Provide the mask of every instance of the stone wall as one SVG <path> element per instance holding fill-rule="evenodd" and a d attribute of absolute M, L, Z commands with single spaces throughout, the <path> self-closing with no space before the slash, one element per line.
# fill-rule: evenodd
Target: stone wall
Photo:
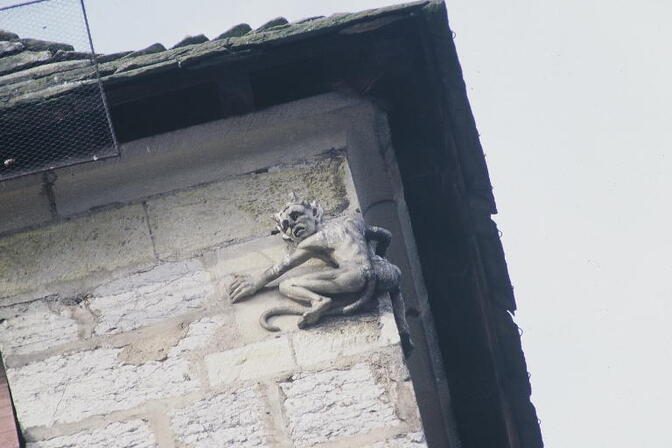
<path fill-rule="evenodd" d="M 173 181 L 177 188 L 145 187 L 114 195 L 82 196 L 82 201 L 107 202 L 78 213 L 76 200 L 59 207 L 73 213 L 0 236 L 0 345 L 20 425 L 29 448 L 225 447 L 425 447 L 425 443 L 412 384 L 400 350 L 398 335 L 388 296 L 381 297 L 376 308 L 354 317 L 329 319 L 309 330 L 297 330 L 295 317 L 276 317 L 282 333 L 269 333 L 256 323 L 262 310 L 289 301 L 270 287 L 244 302 L 231 305 L 225 291 L 233 272 L 255 272 L 283 256 L 287 248 L 278 236 L 270 236 L 271 214 L 285 203 L 289 191 L 320 200 L 329 220 L 354 211 L 366 195 L 354 188 L 347 149 L 330 146 L 308 155 L 296 152 L 281 163 L 212 176 L 202 183 Z"/>

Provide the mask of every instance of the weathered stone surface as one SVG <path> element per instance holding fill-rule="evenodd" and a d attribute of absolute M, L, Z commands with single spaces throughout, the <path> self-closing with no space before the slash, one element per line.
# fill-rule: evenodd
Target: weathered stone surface
<path fill-rule="evenodd" d="M 14 42 L 4 41 L 0 41 L 0 57 L 3 57 L 23 51 L 25 47 L 21 42 L 13 41 Z"/>
<path fill-rule="evenodd" d="M 6 57 L 0 58 L 0 74 L 8 73 L 28 68 L 48 61 L 51 57 L 51 53 L 48 51 L 23 51 L 23 52 Z"/>
<path fill-rule="evenodd" d="M 56 282 L 79 279 L 97 271 L 109 271 L 126 266 L 149 262 L 154 259 L 151 241 L 143 208 L 140 204 L 98 213 L 0 239 L 0 297 L 10 296 L 22 291 L 30 290 Z"/>
<path fill-rule="evenodd" d="M 137 274 L 111 282 L 94 290 L 90 303 L 91 310 L 99 316 L 99 322 L 95 330 L 95 334 L 112 334 L 136 329 L 154 324 L 168 318 L 178 317 L 182 314 L 199 309 L 214 292 L 210 279 L 210 274 L 203 270 L 198 262 L 188 260 L 187 262 L 167 263 Z"/>
<path fill-rule="evenodd" d="M 393 407 L 383 389 L 375 383 L 370 368 L 365 364 L 358 364 L 347 370 L 337 370 L 298 374 L 292 377 L 291 381 L 280 383 L 280 387 L 285 396 L 284 407 L 289 423 L 289 433 L 297 447 L 304 447 L 335 440 L 342 437 L 366 433 L 374 429 L 399 424 L 399 420 L 395 415 Z"/>
<path fill-rule="evenodd" d="M 258 235 L 267 235 L 274 226 L 271 217 L 273 211 L 278 209 L 286 203 L 290 190 L 307 198 L 319 198 L 326 213 L 332 215 L 345 209 L 349 203 L 344 176 L 346 172 L 344 158 L 327 158 L 314 163 L 274 170 L 266 173 L 245 175 L 207 186 L 182 192 L 148 201 L 148 210 L 158 255 L 162 258 L 181 258 L 203 249 L 221 245 Z"/>
<path fill-rule="evenodd" d="M 248 33 L 253 30 L 250 25 L 246 23 L 242 23 L 232 27 L 223 33 L 219 35 L 216 39 L 223 39 L 231 37 L 239 37 Z"/>
<path fill-rule="evenodd" d="M 209 40 L 204 34 L 200 34 L 195 36 L 187 36 L 177 43 L 171 49 L 183 47 L 189 45 L 200 44 L 208 41 Z"/>
<path fill-rule="evenodd" d="M 128 409 L 150 400 L 180 395 L 195 390 L 199 385 L 198 379 L 193 378 L 186 361 L 169 357 L 164 361 L 153 361 L 138 365 L 121 364 L 118 357 L 122 349 L 98 349 L 96 350 L 56 356 L 18 368 L 10 368 L 7 372 L 19 422 L 23 428 L 73 422 L 95 415 L 105 415 L 117 410 Z"/>
<path fill-rule="evenodd" d="M 209 380 L 212 385 L 241 382 L 252 380 L 263 377 L 272 376 L 291 371 L 295 366 L 293 362 L 288 339 L 283 336 L 223 352 L 215 353 L 206 356 L 205 361 Z"/>
<path fill-rule="evenodd" d="M 416 432 L 414 433 L 404 434 L 393 437 L 384 441 L 375 443 L 366 448 L 425 448 L 427 447 L 424 435 L 422 432 Z"/>
<path fill-rule="evenodd" d="M 38 301 L 0 308 L 0 351 L 3 355 L 18 354 L 24 354 L 47 349 L 51 347 L 77 340 L 78 336 L 78 328 L 77 321 L 72 318 L 72 310 L 68 307 L 58 304 L 55 298 L 48 297 Z"/>
<path fill-rule="evenodd" d="M 147 424 L 140 420 L 134 420 L 129 422 L 113 423 L 101 429 L 95 429 L 82 432 L 71 435 L 44 441 L 28 443 L 26 448 L 153 448 L 157 446 L 154 436 L 151 432 Z"/>
<path fill-rule="evenodd" d="M 261 423 L 259 399 L 254 389 L 248 388 L 228 394 L 223 394 L 199 401 L 191 405 L 171 413 L 171 427 L 178 440 L 190 447 L 196 448 L 219 447 L 255 447 L 264 445 L 264 437 Z"/>

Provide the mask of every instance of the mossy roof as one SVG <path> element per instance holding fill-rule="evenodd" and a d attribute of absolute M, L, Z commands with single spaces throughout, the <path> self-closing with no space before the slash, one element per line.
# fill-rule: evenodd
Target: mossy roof
<path fill-rule="evenodd" d="M 164 71 L 182 69 L 199 64 L 234 59 L 258 50 L 327 33 L 336 32 L 362 23 L 392 15 L 413 13 L 433 2 L 420 1 L 353 13 L 340 13 L 325 17 L 313 17 L 291 23 L 282 17 L 276 18 L 253 30 L 246 24 L 236 25 L 210 41 L 204 35 L 188 36 L 168 50 L 160 42 L 141 50 L 97 56 L 99 75 L 106 85 L 130 80 Z M 0 31 L 0 109 L 39 102 L 63 95 L 96 82 L 96 71 L 91 61 L 91 54 L 74 51 L 70 45 L 31 39 L 22 39 L 12 32 Z"/>

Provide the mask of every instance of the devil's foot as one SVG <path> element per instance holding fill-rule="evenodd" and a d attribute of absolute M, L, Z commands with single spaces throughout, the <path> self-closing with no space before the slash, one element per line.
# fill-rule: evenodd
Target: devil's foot
<path fill-rule="evenodd" d="M 298 328 L 303 329 L 318 322 L 320 318 L 320 313 L 314 311 L 310 311 L 303 314 L 297 325 L 298 325 Z"/>

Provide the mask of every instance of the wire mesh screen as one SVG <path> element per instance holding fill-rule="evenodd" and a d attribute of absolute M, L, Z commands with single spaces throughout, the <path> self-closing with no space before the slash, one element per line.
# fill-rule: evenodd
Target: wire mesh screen
<path fill-rule="evenodd" d="M 10 178 L 54 168 L 119 155 L 111 125 L 99 76 L 83 0 L 41 0 L 20 4 L 8 5 L 6 0 L 0 0 L 0 181 Z"/>

